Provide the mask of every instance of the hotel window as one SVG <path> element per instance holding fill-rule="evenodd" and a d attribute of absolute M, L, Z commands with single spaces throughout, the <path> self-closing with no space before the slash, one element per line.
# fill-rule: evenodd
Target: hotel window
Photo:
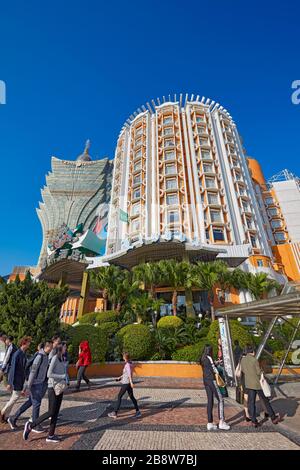
<path fill-rule="evenodd" d="M 210 152 L 206 151 L 202 151 L 202 158 L 205 159 L 209 159 L 209 160 L 211 159 L 211 155 Z"/>
<path fill-rule="evenodd" d="M 165 167 L 165 174 L 168 175 L 172 174 L 176 174 L 176 168 L 175 164 L 167 164 Z"/>
<path fill-rule="evenodd" d="M 178 195 L 176 194 L 168 194 L 166 197 L 166 204 L 169 205 L 177 205 L 178 203 Z"/>
<path fill-rule="evenodd" d="M 206 131 L 205 127 L 201 126 L 197 126 L 197 128 L 198 134 L 202 134 L 206 133 Z"/>
<path fill-rule="evenodd" d="M 143 129 L 142 127 L 138 127 L 140 128 L 136 129 L 135 133 L 135 137 L 138 137 L 142 135 L 143 133 Z"/>
<path fill-rule="evenodd" d="M 141 170 L 142 166 L 142 162 L 140 161 L 139 161 L 135 163 L 134 166 L 133 170 L 136 171 Z"/>
<path fill-rule="evenodd" d="M 214 241 L 223 241 L 225 240 L 224 236 L 224 232 L 223 229 L 215 228 L 213 228 L 213 235 Z"/>
<path fill-rule="evenodd" d="M 142 150 L 140 149 L 136 151 L 134 157 L 135 159 L 141 157 L 142 155 Z"/>
<path fill-rule="evenodd" d="M 272 197 L 268 197 L 265 199 L 265 203 L 268 205 L 272 205 L 274 202 L 273 198 Z"/>
<path fill-rule="evenodd" d="M 210 240 L 210 236 L 209 229 L 206 229 L 205 231 L 206 239 L 209 240 Z"/>
<path fill-rule="evenodd" d="M 207 139 L 201 138 L 199 139 L 200 145 L 207 145 L 208 143 L 208 139 L 206 138 Z"/>
<path fill-rule="evenodd" d="M 222 220 L 221 216 L 221 212 L 220 211 L 212 210 L 210 212 L 210 217 L 212 222 L 221 222 Z"/>
<path fill-rule="evenodd" d="M 176 189 L 177 187 L 177 182 L 176 178 L 169 178 L 167 179 L 166 180 L 166 189 L 168 190 L 172 189 Z"/>
<path fill-rule="evenodd" d="M 164 159 L 167 160 L 174 160 L 175 158 L 175 151 L 171 150 L 167 151 L 164 154 Z"/>
<path fill-rule="evenodd" d="M 172 139 L 166 139 L 164 143 L 164 146 L 167 147 L 174 147 L 175 143 L 174 145 L 174 140 Z"/>
<path fill-rule="evenodd" d="M 132 206 L 131 213 L 132 216 L 138 215 L 140 212 L 140 204 L 138 203 L 139 204 L 135 204 Z"/>
<path fill-rule="evenodd" d="M 252 227 L 252 219 L 246 218 L 246 223 L 248 228 L 251 229 Z"/>
<path fill-rule="evenodd" d="M 164 128 L 164 134 L 165 136 L 172 135 L 173 133 L 173 128 L 169 127 L 165 127 L 167 128 Z"/>
<path fill-rule="evenodd" d="M 139 174 L 135 176 L 134 175 L 133 181 L 133 185 L 141 183 L 141 175 Z"/>
<path fill-rule="evenodd" d="M 169 224 L 173 224 L 179 222 L 179 212 L 177 211 L 169 211 L 167 216 L 167 220 Z"/>
<path fill-rule="evenodd" d="M 256 237 L 254 236 L 250 236 L 250 238 L 251 244 L 253 248 L 257 248 L 257 246 Z"/>
<path fill-rule="evenodd" d="M 273 209 L 268 209 L 268 213 L 270 216 L 274 216 L 278 215 L 277 209 L 275 208 L 271 208 Z"/>
<path fill-rule="evenodd" d="M 131 225 L 131 228 L 133 232 L 139 231 L 140 229 L 140 221 L 138 220 L 134 220 Z"/>
<path fill-rule="evenodd" d="M 263 260 L 259 259 L 257 261 L 257 266 L 259 267 L 263 267 L 264 265 Z"/>
<path fill-rule="evenodd" d="M 216 188 L 216 183 L 214 178 L 207 178 L 206 176 L 205 180 L 205 184 L 207 188 Z"/>
<path fill-rule="evenodd" d="M 206 173 L 211 172 L 213 171 L 212 166 L 212 164 L 203 164 L 203 171 Z"/>
<path fill-rule="evenodd" d="M 240 187 L 239 188 L 239 193 L 241 196 L 245 196 L 246 194 L 246 192 L 244 188 Z"/>
<path fill-rule="evenodd" d="M 142 138 L 138 138 L 137 140 L 136 138 L 135 145 L 136 147 L 139 146 L 143 145 L 142 144 L 143 139 Z"/>
<path fill-rule="evenodd" d="M 279 228 L 283 225 L 282 224 L 280 219 L 274 219 L 276 220 L 272 220 L 271 223 L 272 228 Z"/>
<path fill-rule="evenodd" d="M 285 236 L 284 232 L 277 232 L 276 234 L 275 232 L 275 237 L 276 241 L 285 241 Z"/>
<path fill-rule="evenodd" d="M 236 172 L 235 173 L 235 178 L 238 182 L 239 181 L 241 180 L 241 176 L 240 173 Z"/>
<path fill-rule="evenodd" d="M 250 212 L 250 209 L 248 204 L 244 202 L 242 203 L 243 209 L 245 212 Z"/>
<path fill-rule="evenodd" d="M 208 197 L 208 203 L 211 204 L 219 204 L 219 198 L 217 194 L 208 193 L 207 195 Z"/>
<path fill-rule="evenodd" d="M 197 115 L 196 118 L 196 123 L 199 123 L 204 122 L 204 116 L 202 115 Z"/>
<path fill-rule="evenodd" d="M 137 199 L 141 197 L 141 191 L 139 187 L 137 190 L 136 188 L 133 192 L 133 199 Z"/>
<path fill-rule="evenodd" d="M 165 118 L 164 116 L 163 123 L 165 125 L 172 124 L 173 122 L 172 116 L 166 116 Z"/>

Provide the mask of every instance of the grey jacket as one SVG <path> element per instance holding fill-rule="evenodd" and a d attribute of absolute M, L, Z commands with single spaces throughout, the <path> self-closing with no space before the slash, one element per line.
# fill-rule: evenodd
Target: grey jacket
<path fill-rule="evenodd" d="M 45 382 L 47 380 L 48 362 L 48 357 L 44 350 L 42 349 L 41 349 L 35 359 L 31 367 L 27 385 L 29 389 L 33 385 L 41 384 Z"/>
<path fill-rule="evenodd" d="M 257 390 L 261 390 L 260 379 L 262 372 L 257 359 L 251 354 L 246 354 L 248 355 L 241 359 L 241 370 L 244 375 L 245 383 L 245 387 L 248 389 Z"/>
<path fill-rule="evenodd" d="M 64 361 L 59 359 L 57 355 L 56 355 L 52 358 L 48 371 L 48 387 L 50 388 L 54 388 L 55 384 L 60 382 L 64 380 L 66 381 L 66 370 Z"/>

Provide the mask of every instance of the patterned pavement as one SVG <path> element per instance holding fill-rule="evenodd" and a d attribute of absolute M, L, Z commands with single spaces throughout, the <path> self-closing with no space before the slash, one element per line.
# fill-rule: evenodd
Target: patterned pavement
<path fill-rule="evenodd" d="M 143 418 L 135 419 L 131 401 L 125 398 L 117 420 L 110 419 L 107 415 L 117 395 L 119 387 L 112 379 L 98 379 L 93 381 L 94 385 L 89 392 L 83 384 L 81 392 L 75 394 L 71 387 L 65 394 L 56 432 L 64 439 L 60 444 L 45 443 L 46 433 L 40 434 L 31 433 L 29 441 L 22 441 L 22 432 L 25 421 L 30 415 L 30 409 L 19 421 L 20 428 L 13 432 L 7 424 L 0 424 L 0 450 L 17 449 L 51 449 L 128 450 L 171 450 L 246 449 L 253 450 L 270 449 L 300 450 L 300 434 L 289 428 L 288 424 L 275 426 L 268 420 L 259 430 L 255 430 L 244 421 L 242 409 L 232 399 L 226 399 L 226 420 L 233 428 L 228 432 L 217 431 L 208 433 L 206 429 L 206 396 L 201 381 L 193 379 L 152 378 L 137 378 L 135 388 L 135 394 L 139 402 Z M 1 388 L 0 393 L 0 408 L 5 402 L 9 395 Z M 42 412 L 47 409 L 47 400 L 43 399 Z M 274 400 L 274 407 L 276 412 L 276 400 Z M 43 425 L 47 429 L 48 421 Z M 217 409 L 214 415 L 217 419 Z"/>

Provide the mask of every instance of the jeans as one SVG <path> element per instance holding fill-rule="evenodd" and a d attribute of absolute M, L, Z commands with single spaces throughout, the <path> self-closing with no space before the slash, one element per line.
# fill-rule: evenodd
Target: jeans
<path fill-rule="evenodd" d="M 264 407 L 271 418 L 273 420 L 276 416 L 274 411 L 270 403 L 268 398 L 264 395 L 263 391 L 261 390 L 248 389 L 248 411 L 252 422 L 255 423 L 257 422 L 256 415 L 256 395 L 258 395 L 263 404 Z"/>
<path fill-rule="evenodd" d="M 90 382 L 86 375 L 85 376 L 85 372 L 87 368 L 87 366 L 81 366 L 78 368 L 77 375 L 77 383 L 76 388 L 78 389 L 80 388 L 81 380 L 83 379 L 89 386 Z"/>
<path fill-rule="evenodd" d="M 115 409 L 116 414 L 120 408 L 122 398 L 127 391 L 128 393 L 128 394 L 137 412 L 139 411 L 139 408 L 136 400 L 133 393 L 133 390 L 130 384 L 122 384 L 120 391 L 119 391 L 117 403 Z"/>
<path fill-rule="evenodd" d="M 207 398 L 207 409 L 208 423 L 213 423 L 213 415 L 214 397 L 217 399 L 218 403 L 218 412 L 219 420 L 221 421 L 225 421 L 224 412 L 224 401 L 216 382 L 217 381 L 208 380 L 204 380 L 205 392 L 206 390 Z"/>
<path fill-rule="evenodd" d="M 53 388 L 49 388 L 48 391 L 48 395 L 49 405 L 48 412 L 45 413 L 36 420 L 33 420 L 31 427 L 34 428 L 40 424 L 44 421 L 51 417 L 51 419 L 49 431 L 49 436 L 53 436 L 55 432 L 56 425 L 63 397 L 63 393 L 57 396 L 55 393 Z"/>
<path fill-rule="evenodd" d="M 12 409 L 15 403 L 17 402 L 21 395 L 21 391 L 19 391 L 13 390 L 12 394 L 9 401 L 6 404 L 2 409 L 1 412 L 1 414 L 7 417 L 9 416 Z"/>
<path fill-rule="evenodd" d="M 32 421 L 33 421 L 37 420 L 39 416 L 40 408 L 43 396 L 44 396 L 46 391 L 45 382 L 44 383 L 32 385 L 30 391 L 30 395 L 28 398 L 17 411 L 14 416 L 14 420 L 16 421 L 24 412 L 32 406 L 33 407 L 32 412 Z"/>

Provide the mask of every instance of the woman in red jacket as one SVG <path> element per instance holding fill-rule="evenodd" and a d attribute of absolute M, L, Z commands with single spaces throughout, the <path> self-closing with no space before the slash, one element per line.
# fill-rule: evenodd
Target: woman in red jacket
<path fill-rule="evenodd" d="M 86 372 L 87 367 L 91 364 L 92 360 L 91 359 L 91 353 L 88 341 L 83 341 L 80 343 L 79 350 L 79 355 L 78 360 L 76 364 L 77 372 L 77 384 L 75 390 L 79 391 L 82 378 L 85 381 L 89 389 L 91 385 L 89 380 L 85 374 Z"/>

